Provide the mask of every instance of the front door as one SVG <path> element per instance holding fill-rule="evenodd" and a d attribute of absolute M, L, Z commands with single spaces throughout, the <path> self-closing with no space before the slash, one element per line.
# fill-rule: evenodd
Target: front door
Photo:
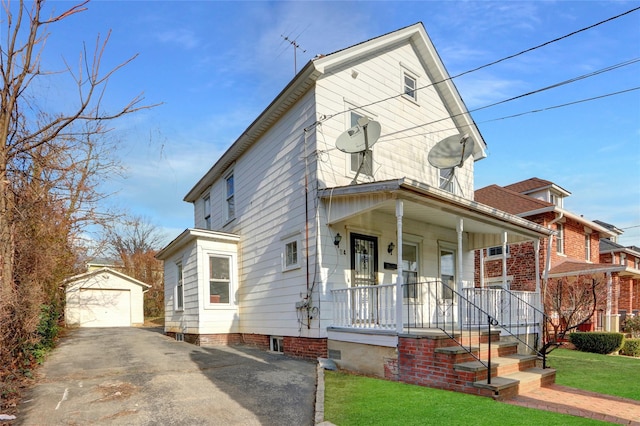
<path fill-rule="evenodd" d="M 354 290 L 352 302 L 352 311 L 353 319 L 358 322 L 376 323 L 378 318 L 378 299 L 377 288 L 373 287 L 377 285 L 378 259 L 378 242 L 376 237 L 352 233 L 350 235 L 350 247 L 352 278 L 352 287 L 356 288 Z"/>

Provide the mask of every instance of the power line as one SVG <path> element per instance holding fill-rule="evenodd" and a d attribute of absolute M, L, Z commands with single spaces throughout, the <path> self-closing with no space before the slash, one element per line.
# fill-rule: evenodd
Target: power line
<path fill-rule="evenodd" d="M 467 111 L 452 115 L 433 121 L 421 124 L 408 128 L 403 129 L 396 132 L 390 133 L 383 136 L 391 136 L 408 131 L 412 130 L 460 116 L 469 115 L 473 112 L 475 112 L 499 105 L 539 93 L 591 77 L 639 62 L 640 62 L 640 58 L 636 58 L 627 61 L 603 68 L 599 70 L 595 71 L 541 88 L 533 91 L 528 92 L 506 99 Z"/>
<path fill-rule="evenodd" d="M 617 19 L 634 12 L 640 10 L 640 6 L 596 23 L 548 41 L 538 45 L 508 56 L 480 66 L 475 68 L 427 85 L 414 89 L 416 91 L 428 88 L 436 85 L 491 66 L 530 52 L 567 38 Z M 360 109 L 365 108 L 403 96 L 405 93 L 400 93 L 395 95 L 357 107 L 352 108 L 329 115 L 324 116 L 320 121 L 326 121 L 336 116 Z"/>

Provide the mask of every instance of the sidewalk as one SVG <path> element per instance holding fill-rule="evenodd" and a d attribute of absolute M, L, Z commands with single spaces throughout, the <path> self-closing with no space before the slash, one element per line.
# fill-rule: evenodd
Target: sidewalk
<path fill-rule="evenodd" d="M 572 415 L 619 424 L 640 426 L 640 401 L 605 395 L 558 385 L 554 384 L 513 398 L 504 402 L 509 404 Z"/>

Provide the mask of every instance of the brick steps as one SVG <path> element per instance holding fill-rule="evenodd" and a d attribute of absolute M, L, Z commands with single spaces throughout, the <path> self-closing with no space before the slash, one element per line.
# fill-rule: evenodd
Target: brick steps
<path fill-rule="evenodd" d="M 457 341 L 436 329 L 417 335 L 401 337 L 411 340 L 403 343 L 399 361 L 400 376 L 404 381 L 421 385 L 502 399 L 514 397 L 518 394 L 555 383 L 555 370 L 536 368 L 537 356 L 533 355 L 518 354 L 518 342 L 502 341 L 498 332 L 486 332 L 473 339 L 466 339 L 464 335 L 456 336 Z M 491 342 L 491 384 L 487 383 L 488 370 L 486 366 L 489 352 L 489 338 Z"/>

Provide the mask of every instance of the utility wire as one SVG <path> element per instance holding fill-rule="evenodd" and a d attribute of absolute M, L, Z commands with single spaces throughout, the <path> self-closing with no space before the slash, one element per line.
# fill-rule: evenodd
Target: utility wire
<path fill-rule="evenodd" d="M 572 32 L 519 52 L 472 69 L 430 84 L 414 89 L 416 91 L 428 88 L 436 85 L 480 70 L 527 53 L 538 49 L 596 27 L 637 11 L 640 10 L 640 6 L 591 25 Z M 397 98 L 403 96 L 405 93 L 401 93 L 357 107 L 352 108 L 332 114 L 324 116 L 320 121 L 326 121 L 336 116 L 371 106 Z"/>
<path fill-rule="evenodd" d="M 599 70 L 566 80 L 532 91 L 480 107 L 460 113 L 452 115 L 433 121 L 421 124 L 381 136 L 381 138 L 391 136 L 408 131 L 412 130 L 460 116 L 468 115 L 472 113 L 519 99 L 546 91 L 555 88 L 588 78 L 626 66 L 639 62 L 640 58 L 636 58 L 604 68 Z"/>

